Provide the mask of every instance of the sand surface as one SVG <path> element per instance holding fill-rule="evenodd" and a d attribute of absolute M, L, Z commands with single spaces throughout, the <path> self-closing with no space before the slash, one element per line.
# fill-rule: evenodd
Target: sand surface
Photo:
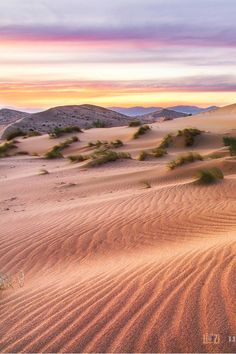
<path fill-rule="evenodd" d="M 236 135 L 236 106 L 224 110 L 152 125 L 152 130 L 137 140 L 131 139 L 136 128 L 121 127 L 88 130 L 78 135 L 80 142 L 73 144 L 63 152 L 65 156 L 88 151 L 88 141 L 122 139 L 125 145 L 117 150 L 130 152 L 134 159 L 117 161 L 97 168 L 88 168 L 83 164 L 72 164 L 66 159 L 46 160 L 40 156 L 14 156 L 0 160 L 0 211 L 1 215 L 0 242 L 0 271 L 15 276 L 22 270 L 25 276 L 24 287 L 15 282 L 14 288 L 0 292 L 0 352 L 223 352 L 236 353 L 236 343 L 228 342 L 228 336 L 236 336 L 236 160 L 229 156 L 222 142 L 222 135 Z M 140 161 L 135 160 L 141 150 L 154 148 L 166 134 L 190 126 L 206 130 L 197 140 L 193 148 L 188 148 L 176 143 L 164 158 Z M 170 172 L 165 165 L 169 160 L 186 151 L 196 151 L 204 155 L 221 151 L 223 158 L 209 159 L 184 166 Z M 18 139 L 18 149 L 41 155 L 58 142 L 66 138 L 50 139 L 45 135 L 26 139 Z M 217 166 L 224 170 L 225 180 L 209 187 L 193 184 L 196 172 L 200 167 Z M 203 336 L 208 333 L 220 335 L 220 344 L 203 344 Z M 50 174 L 39 175 L 40 169 L 46 169 Z M 146 182 L 152 187 L 147 189 Z"/>

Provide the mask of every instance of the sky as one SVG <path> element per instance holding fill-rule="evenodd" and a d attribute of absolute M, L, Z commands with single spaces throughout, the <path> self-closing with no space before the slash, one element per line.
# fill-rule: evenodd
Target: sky
<path fill-rule="evenodd" d="M 106 107 L 113 106 L 172 106 L 178 104 L 194 104 L 202 106 L 215 105 L 222 106 L 236 102 L 236 0 L 74 0 L 0 0 L 0 107 L 14 107 L 19 109 L 36 110 L 59 105 L 90 103 Z"/>

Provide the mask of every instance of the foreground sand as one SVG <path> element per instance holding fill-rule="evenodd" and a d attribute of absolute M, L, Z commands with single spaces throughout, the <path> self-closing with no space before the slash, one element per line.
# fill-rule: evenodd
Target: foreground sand
<path fill-rule="evenodd" d="M 115 162 L 96 169 L 88 169 L 80 165 L 71 164 L 66 160 L 47 161 L 39 157 L 23 156 L 0 159 L 1 200 L 0 259 L 0 271 L 15 275 L 23 269 L 25 275 L 25 285 L 21 288 L 17 286 L 0 294 L 0 351 L 6 352 L 236 352 L 236 343 L 229 343 L 228 336 L 236 336 L 236 161 L 227 155 L 219 159 L 199 162 L 171 171 L 166 170 L 167 161 L 186 149 L 180 146 L 174 146 L 167 157 L 142 162 L 133 160 Z M 135 160 L 140 149 L 155 147 L 165 134 L 192 125 L 208 131 L 198 140 L 194 150 L 206 155 L 214 151 L 226 151 L 222 146 L 222 135 L 233 132 L 234 120 L 210 115 L 209 123 L 191 118 L 191 123 L 185 119 L 153 125 L 152 131 L 136 141 L 130 139 L 134 130 L 130 128 L 92 129 L 80 136 L 81 142 L 67 149 L 66 154 L 84 151 L 88 140 L 120 138 L 126 143 L 121 150 L 130 152 Z M 201 166 L 220 166 L 225 172 L 225 181 L 209 187 L 198 186 L 192 183 L 196 172 Z M 56 143 L 45 136 L 21 140 L 19 149 L 42 153 Z M 203 344 L 203 336 L 207 333 L 220 334 L 220 344 Z M 47 176 L 37 174 L 42 167 L 50 172 Z M 146 188 L 146 181 L 150 182 L 151 188 Z"/>

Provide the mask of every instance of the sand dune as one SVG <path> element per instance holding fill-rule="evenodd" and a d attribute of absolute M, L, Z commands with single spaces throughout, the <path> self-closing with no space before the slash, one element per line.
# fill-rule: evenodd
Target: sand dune
<path fill-rule="evenodd" d="M 22 269 L 25 275 L 24 287 L 16 285 L 0 294 L 0 351 L 5 352 L 198 352 L 236 352 L 236 343 L 229 342 L 228 337 L 236 335 L 235 263 L 236 240 L 236 160 L 229 156 L 222 143 L 222 136 L 228 132 L 233 135 L 234 124 L 233 119 L 235 107 L 231 107 L 220 114 L 206 113 L 200 117 L 186 118 L 152 125 L 153 130 L 137 140 L 131 139 L 135 128 L 92 129 L 78 135 L 81 140 L 65 150 L 64 155 L 85 151 L 88 141 L 122 139 L 125 145 L 117 150 L 131 152 L 133 160 L 123 160 L 92 169 L 86 168 L 83 164 L 71 164 L 66 159 L 50 160 L 32 156 L 15 156 L 1 160 L 1 191 L 0 272 L 16 275 Z M 193 126 L 206 126 L 207 133 L 203 133 L 189 151 L 197 151 L 205 155 L 215 151 L 223 152 L 222 157 L 215 160 L 207 159 L 170 171 L 165 167 L 168 161 L 187 149 L 180 143 L 172 145 L 163 159 L 136 160 L 137 154 L 143 149 L 150 149 L 158 145 L 165 134 L 180 130 L 190 119 Z M 198 168 L 217 166 L 224 170 L 225 180 L 210 186 L 201 186 L 193 183 Z M 19 149 L 37 152 L 41 155 L 57 142 L 65 138 L 49 139 L 47 135 L 19 140 Z M 220 334 L 220 344 L 203 344 L 203 337 L 205 333 Z M 46 175 L 37 174 L 43 168 L 50 172 Z M 145 180 L 150 183 L 151 188 L 146 188 Z M 214 118 L 218 124 L 212 125 Z M 226 114 L 229 121 L 225 122 Z"/>

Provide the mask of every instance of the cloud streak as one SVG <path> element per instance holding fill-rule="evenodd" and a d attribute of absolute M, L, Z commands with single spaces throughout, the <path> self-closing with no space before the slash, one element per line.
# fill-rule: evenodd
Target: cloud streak
<path fill-rule="evenodd" d="M 11 40 L 30 41 L 37 41 L 82 42 L 89 43 L 103 42 L 122 43 L 132 42 L 142 47 L 153 46 L 183 46 L 192 47 L 196 46 L 220 47 L 236 47 L 236 28 L 233 32 L 231 28 L 218 29 L 200 26 L 172 24 L 173 25 L 164 25 L 148 26 L 137 28 L 130 26 L 119 28 L 72 28 L 52 26 L 10 26 L 0 27 L 0 39 L 7 41 Z"/>

